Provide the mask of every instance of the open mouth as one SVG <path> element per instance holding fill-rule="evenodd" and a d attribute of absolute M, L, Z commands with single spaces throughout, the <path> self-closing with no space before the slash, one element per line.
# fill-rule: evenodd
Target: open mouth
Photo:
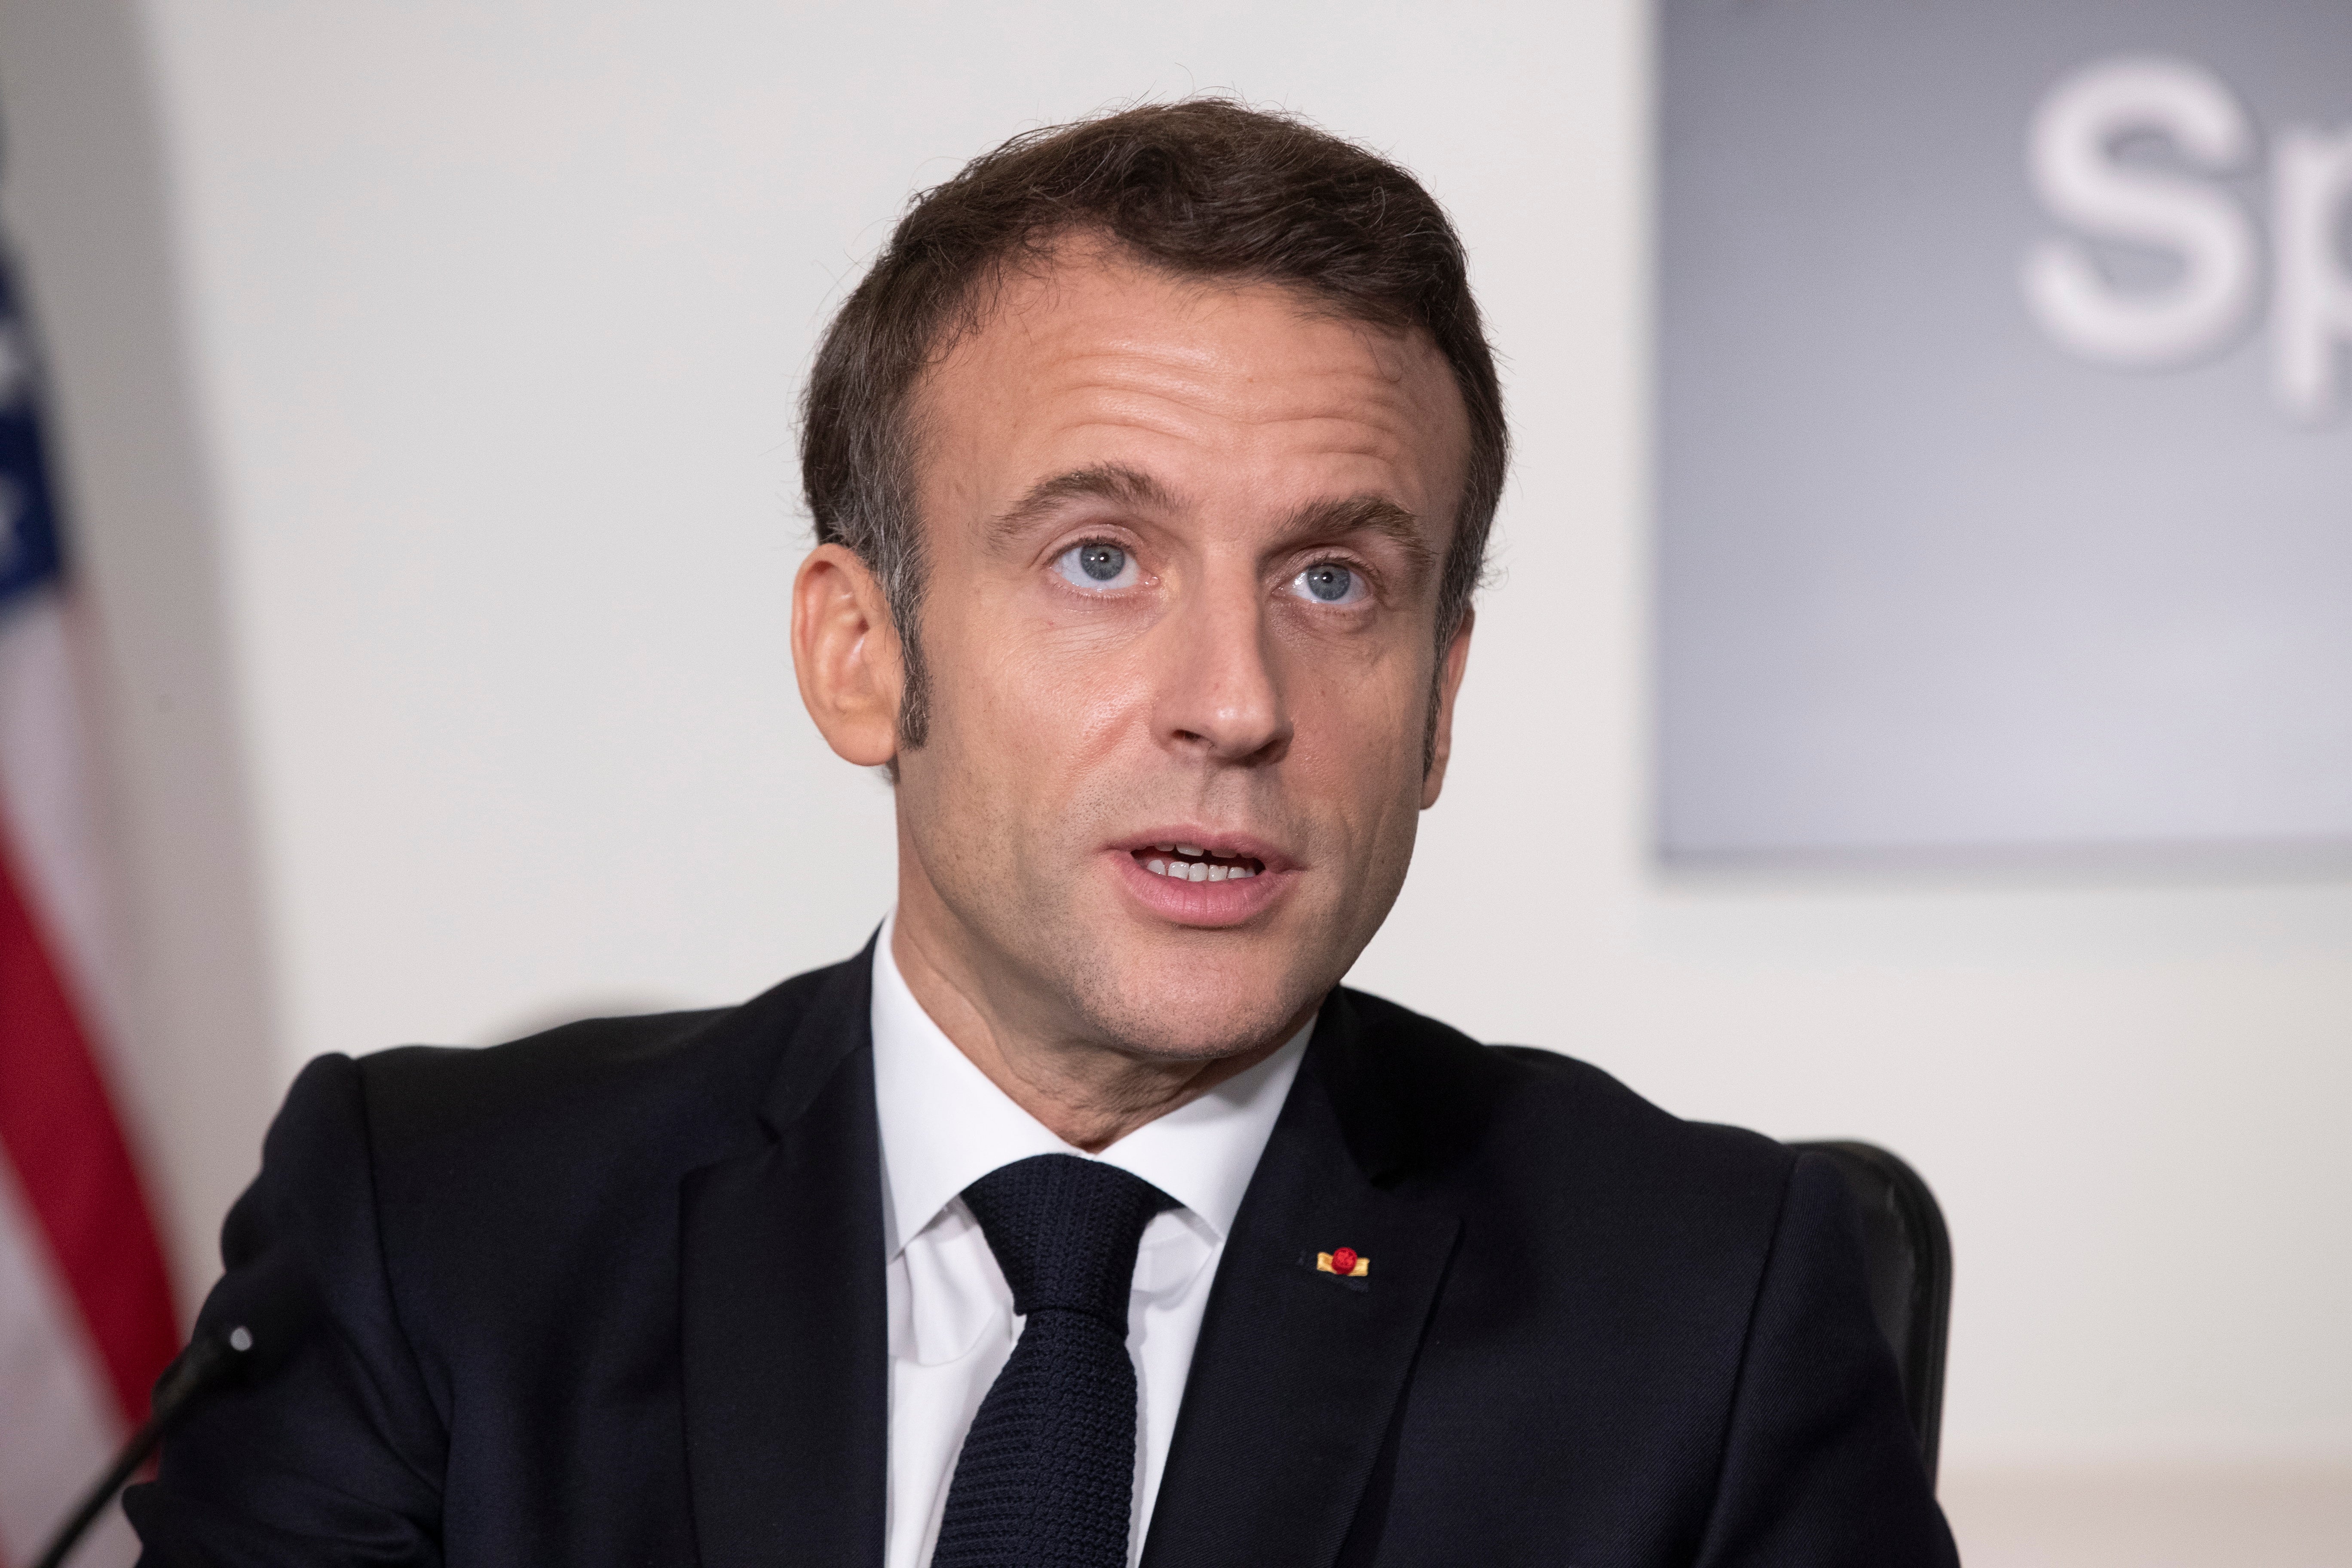
<path fill-rule="evenodd" d="M 1264 873 L 1264 862 L 1247 856 L 1221 853 L 1216 847 L 1168 842 L 1131 851 L 1136 862 L 1152 874 L 1181 881 L 1209 882 L 1246 879 Z"/>

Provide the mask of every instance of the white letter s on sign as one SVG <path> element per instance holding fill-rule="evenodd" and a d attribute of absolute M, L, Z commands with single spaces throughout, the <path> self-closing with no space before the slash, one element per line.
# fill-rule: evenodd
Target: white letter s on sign
<path fill-rule="evenodd" d="M 2125 58 L 2096 62 L 2055 86 L 2038 107 L 2029 140 L 2029 172 L 2035 191 L 2051 214 L 2100 237 L 2176 253 L 2183 268 L 2178 283 L 2159 290 L 2123 290 L 2111 284 L 2080 240 L 2048 239 L 2032 247 L 2021 273 L 2026 300 L 2042 329 L 2062 347 L 2086 360 L 2113 365 L 2151 368 L 2179 364 L 2218 350 L 2244 324 L 2254 302 L 2258 263 L 2256 235 L 2242 207 L 2223 189 L 2176 174 L 2119 161 L 2112 155 L 2116 140 L 2133 132 L 2163 133 L 2189 160 L 2219 172 L 2242 164 L 2253 138 L 2245 116 L 2225 87 L 2209 72 L 2191 64 L 2158 58 Z"/>

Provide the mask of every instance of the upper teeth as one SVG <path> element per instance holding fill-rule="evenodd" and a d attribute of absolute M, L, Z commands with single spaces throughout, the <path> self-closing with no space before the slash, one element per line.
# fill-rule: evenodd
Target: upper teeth
<path fill-rule="evenodd" d="M 1188 856 L 1198 857 L 1202 856 L 1205 853 L 1202 848 L 1196 846 L 1180 844 L 1173 847 L 1177 853 Z"/>
<path fill-rule="evenodd" d="M 1203 861 L 1166 861 L 1157 858 L 1147 861 L 1147 868 L 1154 874 L 1195 882 L 1246 879 L 1256 874 L 1251 868 L 1239 865 L 1228 867 L 1209 864 Z"/>

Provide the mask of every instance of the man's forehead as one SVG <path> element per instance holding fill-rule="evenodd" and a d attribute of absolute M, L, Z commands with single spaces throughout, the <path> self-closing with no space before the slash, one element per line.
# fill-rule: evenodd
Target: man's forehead
<path fill-rule="evenodd" d="M 1451 503 L 1468 442 L 1466 410 L 1450 369 L 1428 335 L 1353 320 L 1297 286 L 1243 278 L 1181 278 L 1111 248 L 1072 247 L 1018 269 L 987 289 L 986 305 L 934 363 L 918 395 L 916 425 L 932 453 L 992 469 L 1042 503 L 1087 493 L 1113 499 L 1103 463 L 1087 460 L 1082 450 L 1189 428 L 1314 426 L 1316 441 L 1339 451 L 1418 472 Z M 1002 471 L 1015 451 L 1037 460 L 1018 475 Z M 1130 459 L 1124 468 L 1144 471 L 1153 465 Z M 1092 479 L 1061 481 L 1097 468 Z M 977 476 L 937 474 L 951 482 Z"/>
<path fill-rule="evenodd" d="M 1237 310 L 1328 331 L 1331 340 L 1352 342 L 1400 376 L 1422 359 L 1435 366 L 1443 361 L 1426 331 L 1392 325 L 1348 310 L 1343 301 L 1302 281 L 1238 274 L 1193 274 L 1177 270 L 1104 237 L 1079 234 L 1036 249 L 999 267 L 973 294 L 956 336 L 938 363 L 943 365 L 968 345 L 1001 346 L 1016 341 L 1038 344 L 1108 321 L 1116 324 L 1143 308 L 1170 324 L 1183 323 L 1207 334 Z"/>

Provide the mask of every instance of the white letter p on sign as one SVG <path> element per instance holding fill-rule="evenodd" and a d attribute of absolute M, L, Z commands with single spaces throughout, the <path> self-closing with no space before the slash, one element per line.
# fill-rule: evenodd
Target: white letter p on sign
<path fill-rule="evenodd" d="M 2352 274 L 2347 274 L 2343 251 L 2345 222 L 2352 213 L 2352 126 L 2331 132 L 2292 126 L 2280 132 L 2275 147 L 2274 188 L 2277 282 L 2273 321 L 2275 384 L 2279 399 L 2290 412 L 2307 419 L 2324 418 L 2335 409 L 2338 350 L 2352 345 Z"/>

